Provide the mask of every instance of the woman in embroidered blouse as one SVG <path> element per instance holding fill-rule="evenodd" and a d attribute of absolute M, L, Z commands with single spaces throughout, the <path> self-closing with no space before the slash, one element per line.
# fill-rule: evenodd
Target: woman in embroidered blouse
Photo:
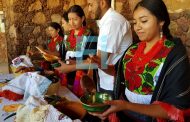
<path fill-rule="evenodd" d="M 50 34 L 51 38 L 52 39 L 48 40 L 47 49 L 46 51 L 51 54 L 57 55 L 58 56 L 60 55 L 59 52 L 60 45 L 63 40 L 64 36 L 64 34 L 60 25 L 61 24 L 59 24 L 55 22 L 51 22 L 48 27 L 48 33 Z"/>
<path fill-rule="evenodd" d="M 188 108 L 190 108 L 190 75 L 188 74 L 190 71 L 189 63 L 185 48 L 179 39 L 173 39 L 168 28 L 170 21 L 166 6 L 162 0 L 143 0 L 137 4 L 134 10 L 133 17 L 134 29 L 138 36 L 141 42 L 133 45 L 128 49 L 120 61 L 116 72 L 117 73 L 114 88 L 115 93 L 124 92 L 121 96 L 122 100 L 118 100 L 108 101 L 104 103 L 112 106 L 102 114 L 95 113 L 91 113 L 92 115 L 100 117 L 101 119 L 105 119 L 110 113 L 119 112 L 120 121 L 132 121 L 127 118 L 128 115 L 138 120 L 147 122 L 151 120 L 156 121 L 167 120 L 176 120 L 181 122 L 183 119 L 183 112 Z M 125 89 L 121 92 L 120 84 L 121 86 L 123 81 L 125 85 Z M 117 99 L 119 97 L 115 94 Z"/>
<path fill-rule="evenodd" d="M 50 37 L 50 38 L 47 42 L 47 46 L 46 48 L 48 49 L 43 49 L 41 46 L 40 48 L 45 51 L 51 54 L 58 56 L 60 56 L 59 52 L 59 48 L 61 43 L 62 42 L 64 37 L 64 33 L 60 25 L 59 24 L 55 22 L 51 22 L 48 26 L 47 31 Z M 29 55 L 38 55 L 39 53 L 40 52 L 35 52 L 29 51 Z"/>
<path fill-rule="evenodd" d="M 80 50 L 82 43 L 84 43 L 84 37 L 86 36 L 90 36 L 92 34 L 90 30 L 86 27 L 86 20 L 84 12 L 82 8 L 78 5 L 73 5 L 75 6 L 71 6 L 68 11 L 68 15 L 69 23 L 71 26 L 71 30 L 67 39 L 66 40 L 66 47 L 68 51 L 76 51 L 78 47 Z"/>
<path fill-rule="evenodd" d="M 84 53 L 85 49 L 96 49 L 96 44 L 93 38 L 89 37 L 92 36 L 92 32 L 86 27 L 86 21 L 84 12 L 82 8 L 78 5 L 73 5 L 75 6 L 71 6 L 67 12 L 68 14 L 69 23 L 71 27 L 70 34 L 69 32 L 68 36 L 65 41 L 66 53 L 66 57 L 64 58 L 68 61 L 69 59 L 69 64 L 74 63 L 76 63 L 76 60 L 81 60 L 85 59 L 88 55 L 87 53 L 85 57 Z M 83 91 L 80 86 L 80 79 L 85 72 L 84 72 L 81 70 L 74 72 L 75 78 L 74 84 L 73 87 L 73 91 L 77 96 L 81 96 L 83 93 Z M 71 81 L 73 77 L 73 71 L 72 74 L 70 73 L 67 74 L 68 82 L 72 82 Z M 66 82 L 66 81 L 62 81 L 64 85 Z M 91 52 L 95 54 L 97 52 Z"/>

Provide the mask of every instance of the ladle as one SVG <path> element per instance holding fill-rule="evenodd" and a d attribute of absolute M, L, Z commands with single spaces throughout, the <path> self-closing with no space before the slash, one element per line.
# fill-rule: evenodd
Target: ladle
<path fill-rule="evenodd" d="M 91 68 L 91 59 L 90 62 L 87 74 L 86 74 L 82 76 L 81 80 L 80 84 L 81 82 L 81 87 L 83 88 L 86 94 L 92 94 L 96 92 L 96 86 L 94 81 L 93 80 L 93 71 L 92 73 L 93 70 Z"/>

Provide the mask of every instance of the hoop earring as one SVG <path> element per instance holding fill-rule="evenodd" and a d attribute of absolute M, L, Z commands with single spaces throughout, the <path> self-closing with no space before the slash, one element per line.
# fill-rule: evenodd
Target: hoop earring
<path fill-rule="evenodd" d="M 161 29 L 160 34 L 160 38 L 163 38 L 163 31 Z"/>

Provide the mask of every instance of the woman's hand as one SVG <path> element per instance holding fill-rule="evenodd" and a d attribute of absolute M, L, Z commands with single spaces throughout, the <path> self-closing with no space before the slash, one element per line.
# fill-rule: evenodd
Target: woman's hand
<path fill-rule="evenodd" d="M 56 70 L 62 73 L 68 73 L 74 71 L 75 71 L 76 67 L 75 65 L 68 65 L 60 60 L 58 62 L 62 65 L 60 67 L 54 68 Z"/>
<path fill-rule="evenodd" d="M 114 100 L 110 101 L 106 101 L 105 104 L 110 105 L 110 109 L 109 107 L 105 112 L 101 113 L 91 113 L 93 112 L 89 113 L 94 116 L 96 116 L 103 120 L 104 120 L 112 113 L 118 112 L 119 111 L 126 110 L 127 104 L 127 102 L 122 100 Z"/>
<path fill-rule="evenodd" d="M 115 66 L 113 65 L 106 64 L 106 62 L 102 62 L 100 58 L 101 57 L 94 55 L 96 56 L 91 56 L 89 55 L 90 58 L 87 59 L 92 61 L 91 62 L 96 64 L 98 67 L 99 68 L 108 74 L 114 76 L 115 74 Z"/>
<path fill-rule="evenodd" d="M 76 64 L 76 60 L 69 59 L 64 61 L 68 62 L 67 61 L 69 62 L 69 66 L 70 65 Z"/>
<path fill-rule="evenodd" d="M 88 60 L 87 58 L 88 62 L 94 63 L 99 67 L 97 68 L 101 68 L 101 61 L 100 57 L 99 57 L 95 55 L 91 56 L 93 55 L 89 55 L 89 56 Z"/>
<path fill-rule="evenodd" d="M 108 116 L 109 114 L 124 110 L 128 109 L 127 108 L 127 102 L 123 100 L 114 100 L 110 101 L 106 101 L 105 104 L 110 105 L 110 109 L 109 107 L 103 114 L 102 112 L 102 116 Z"/>

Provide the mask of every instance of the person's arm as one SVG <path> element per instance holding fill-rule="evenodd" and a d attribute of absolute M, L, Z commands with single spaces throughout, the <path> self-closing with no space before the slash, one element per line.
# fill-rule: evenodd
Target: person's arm
<path fill-rule="evenodd" d="M 73 64 L 69 65 L 59 60 L 58 62 L 62 65 L 60 67 L 54 68 L 56 70 L 62 73 L 67 73 L 71 72 L 76 71 L 76 64 Z"/>
<path fill-rule="evenodd" d="M 107 118 L 109 114 L 114 113 L 120 111 L 128 110 L 131 111 L 143 114 L 149 116 L 157 118 L 160 118 L 169 119 L 169 118 L 166 111 L 159 105 L 155 104 L 145 105 L 146 104 L 141 104 L 131 103 L 126 101 L 120 100 L 115 100 L 111 101 L 107 101 L 105 104 L 111 105 L 111 107 L 105 111 L 106 112 L 100 114 L 98 113 L 89 113 L 95 116 L 97 116 L 102 119 L 103 119 L 103 120 Z"/>
<path fill-rule="evenodd" d="M 124 39 L 124 38 L 128 33 L 130 30 L 129 26 L 127 22 L 123 23 L 119 22 L 114 19 L 111 18 L 105 22 L 100 29 L 101 30 L 99 34 L 97 48 L 98 49 L 97 54 L 96 56 L 92 57 L 93 61 L 98 64 L 99 68 L 105 72 L 110 75 L 115 75 L 115 66 L 114 66 L 117 62 L 119 60 L 117 56 L 121 55 L 121 48 L 124 49 L 126 46 L 126 50 L 131 43 L 129 39 Z M 129 34 L 128 36 L 130 36 Z"/>
<path fill-rule="evenodd" d="M 90 56 L 90 61 L 91 59 L 93 64 L 94 63 L 98 65 L 98 69 L 99 68 L 105 72 L 110 75 L 113 75 L 114 77 L 115 73 L 115 69 L 114 65 L 109 65 L 106 63 L 108 59 L 108 57 L 109 57 L 111 53 L 109 53 L 98 50 L 97 53 L 98 54 L 94 56 Z"/>
<path fill-rule="evenodd" d="M 90 61 L 89 60 L 85 60 L 81 63 L 77 63 L 77 61 L 75 64 L 75 62 L 68 64 L 65 63 L 59 60 L 58 62 L 62 65 L 61 66 L 56 68 L 55 69 L 62 73 L 67 73 L 72 72 L 78 70 L 89 69 L 90 63 Z"/>

